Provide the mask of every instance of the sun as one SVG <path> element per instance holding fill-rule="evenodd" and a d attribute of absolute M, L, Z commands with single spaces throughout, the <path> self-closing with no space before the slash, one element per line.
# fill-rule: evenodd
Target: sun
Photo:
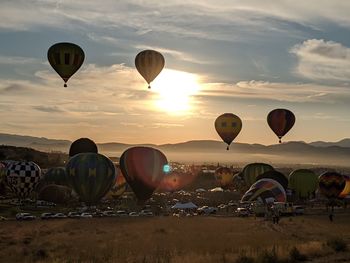
<path fill-rule="evenodd" d="M 193 98 L 192 96 L 198 93 L 200 89 L 199 78 L 197 75 L 181 71 L 174 70 L 168 69 L 164 69 L 161 73 L 154 81 L 151 85 L 152 86 L 151 90 L 156 93 L 156 98 L 154 104 L 156 108 L 163 110 L 171 114 L 185 114 L 191 112 L 193 105 Z"/>

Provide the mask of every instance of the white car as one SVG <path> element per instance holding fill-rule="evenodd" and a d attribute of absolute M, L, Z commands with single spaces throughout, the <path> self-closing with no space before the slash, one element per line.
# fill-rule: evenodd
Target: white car
<path fill-rule="evenodd" d="M 28 221 L 26 220 L 30 221 L 28 220 L 34 220 L 37 218 L 29 213 L 19 213 L 17 214 L 16 215 L 16 220 L 20 220 L 19 221 L 23 220 Z"/>
<path fill-rule="evenodd" d="M 129 215 L 125 212 L 127 211 L 122 210 L 118 210 L 116 213 L 116 215 L 120 217 L 125 217 Z"/>
<path fill-rule="evenodd" d="M 139 213 L 135 212 L 132 212 L 128 214 L 130 215 L 128 216 L 133 217 L 139 217 Z"/>
<path fill-rule="evenodd" d="M 69 212 L 68 215 L 69 218 L 80 218 L 80 213 L 76 212 Z"/>
<path fill-rule="evenodd" d="M 142 210 L 139 215 L 142 216 L 153 216 L 153 214 L 151 210 L 150 210 L 144 209 L 146 210 Z"/>
<path fill-rule="evenodd" d="M 294 206 L 293 209 L 293 213 L 296 215 L 300 215 L 304 214 L 305 210 L 303 206 Z"/>
<path fill-rule="evenodd" d="M 63 219 L 68 217 L 62 213 L 58 213 L 54 215 L 53 218 L 59 219 Z"/>
<path fill-rule="evenodd" d="M 54 215 L 56 214 L 52 213 L 42 213 L 41 215 L 41 219 L 46 220 L 46 219 L 50 219 L 54 218 Z"/>
<path fill-rule="evenodd" d="M 87 212 L 83 213 L 80 215 L 80 218 L 92 218 L 93 217 L 91 213 L 85 213 Z"/>
<path fill-rule="evenodd" d="M 109 217 L 115 217 L 118 215 L 113 211 L 105 211 L 103 212 L 102 212 L 104 216 Z"/>

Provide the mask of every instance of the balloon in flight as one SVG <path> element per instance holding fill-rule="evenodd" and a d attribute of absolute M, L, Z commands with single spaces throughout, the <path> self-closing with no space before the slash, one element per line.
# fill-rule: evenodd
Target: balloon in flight
<path fill-rule="evenodd" d="M 61 43 L 57 43 L 50 47 L 47 54 L 48 60 L 50 64 L 53 68 L 64 81 L 64 87 L 67 87 L 67 82 L 70 78 L 73 75 L 77 72 L 83 63 L 85 56 L 83 49 L 77 45 L 72 43 L 63 42 Z"/>
<path fill-rule="evenodd" d="M 234 114 L 230 113 L 225 113 L 221 115 L 215 120 L 215 128 L 217 132 L 222 139 L 227 145 L 227 150 L 229 150 L 229 147 L 232 142 L 237 136 L 240 132 L 242 128 L 242 122 L 240 118 Z"/>
<path fill-rule="evenodd" d="M 295 120 L 295 116 L 290 110 L 284 109 L 275 109 L 270 112 L 267 117 L 267 121 L 269 126 L 279 139 L 279 143 L 281 143 L 281 140 L 284 135 L 287 134 L 290 129 L 294 126 Z"/>
<path fill-rule="evenodd" d="M 148 88 L 151 88 L 150 83 L 157 77 L 164 67 L 165 63 L 165 60 L 163 56 L 160 52 L 153 50 L 144 50 L 137 54 L 136 58 L 135 59 L 135 64 L 136 68 L 140 74 L 146 81 L 148 84 Z"/>

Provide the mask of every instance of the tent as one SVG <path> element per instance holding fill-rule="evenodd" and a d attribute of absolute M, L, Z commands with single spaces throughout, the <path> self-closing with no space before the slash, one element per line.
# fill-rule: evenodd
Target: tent
<path fill-rule="evenodd" d="M 197 209 L 197 206 L 193 203 L 192 202 L 184 203 L 177 202 L 176 204 L 171 207 L 171 209 Z"/>

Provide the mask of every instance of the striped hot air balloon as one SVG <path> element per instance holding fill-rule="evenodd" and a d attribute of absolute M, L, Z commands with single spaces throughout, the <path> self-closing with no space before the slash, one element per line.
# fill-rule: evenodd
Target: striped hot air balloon
<path fill-rule="evenodd" d="M 246 185 L 249 187 L 254 183 L 256 182 L 256 178 L 260 175 L 268 171 L 273 171 L 274 169 L 271 165 L 264 163 L 250 163 L 243 168 L 242 173 L 242 177 L 244 180 Z"/>
<path fill-rule="evenodd" d="M 50 64 L 53 68 L 60 76 L 64 82 L 64 87 L 67 87 L 67 82 L 71 76 L 77 72 L 83 63 L 85 56 L 84 52 L 81 47 L 75 44 L 71 43 L 61 42 L 63 43 L 57 43 L 50 47 L 47 54 L 48 60 Z"/>
<path fill-rule="evenodd" d="M 333 198 L 337 198 L 344 188 L 346 183 L 345 180 L 344 176 L 336 172 L 325 172 L 319 176 L 319 189 L 321 193 L 325 196 L 330 199 Z"/>
<path fill-rule="evenodd" d="M 271 199 L 274 199 L 274 201 L 279 202 L 286 202 L 286 193 L 282 185 L 280 184 L 276 181 L 272 179 L 265 178 L 259 180 L 251 186 L 249 190 L 244 194 L 241 200 L 241 201 L 246 202 L 246 201 L 250 202 L 256 200 L 260 200 L 265 203 L 266 202 Z"/>
<path fill-rule="evenodd" d="M 242 122 L 240 118 L 234 114 L 230 113 L 225 113 L 221 115 L 215 120 L 215 128 L 217 132 L 222 139 L 227 145 L 227 150 L 229 150 L 229 146 L 232 142 L 237 136 L 240 132 L 242 128 Z"/>
<path fill-rule="evenodd" d="M 290 129 L 294 126 L 295 120 L 295 116 L 290 110 L 284 109 L 275 109 L 270 112 L 267 117 L 267 121 L 269 126 L 279 139 L 279 143 L 281 143 L 281 140 L 284 135 L 287 134 Z"/>
<path fill-rule="evenodd" d="M 136 68 L 141 75 L 146 81 L 148 84 L 148 88 L 151 88 L 150 83 L 157 77 L 164 67 L 165 63 L 165 60 L 162 54 L 157 51 L 153 50 L 144 50 L 137 54 L 137 55 L 135 59 L 135 64 Z"/>

